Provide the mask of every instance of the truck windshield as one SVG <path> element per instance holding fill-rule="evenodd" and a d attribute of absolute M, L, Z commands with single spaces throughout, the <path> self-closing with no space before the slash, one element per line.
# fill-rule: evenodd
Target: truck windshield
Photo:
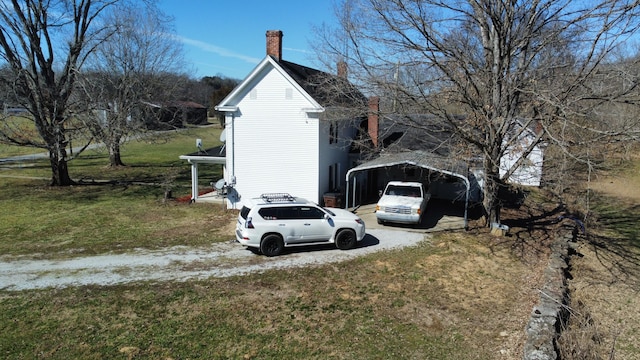
<path fill-rule="evenodd" d="M 413 186 L 405 186 L 393 185 L 389 185 L 386 190 L 385 194 L 388 195 L 402 196 L 411 197 L 421 197 L 421 191 L 419 187 Z"/>

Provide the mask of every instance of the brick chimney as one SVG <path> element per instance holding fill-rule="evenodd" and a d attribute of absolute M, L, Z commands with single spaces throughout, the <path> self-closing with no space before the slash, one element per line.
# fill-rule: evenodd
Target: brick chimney
<path fill-rule="evenodd" d="M 267 42 L 266 47 L 266 51 L 267 55 L 273 56 L 277 61 L 282 61 L 282 39 L 283 35 L 282 31 L 278 30 L 268 30 L 266 33 L 266 38 Z"/>
<path fill-rule="evenodd" d="M 379 124 L 379 104 L 380 98 L 376 96 L 373 96 L 369 98 L 368 106 L 369 104 L 368 121 L 368 133 L 370 137 L 375 148 L 379 146 L 378 142 Z"/>

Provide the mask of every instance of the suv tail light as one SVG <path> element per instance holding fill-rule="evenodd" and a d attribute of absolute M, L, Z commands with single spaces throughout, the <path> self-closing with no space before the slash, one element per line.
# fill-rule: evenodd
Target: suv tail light
<path fill-rule="evenodd" d="M 245 224 L 245 227 L 251 229 L 255 228 L 254 227 L 252 223 L 252 219 L 251 217 L 247 217 Z"/>

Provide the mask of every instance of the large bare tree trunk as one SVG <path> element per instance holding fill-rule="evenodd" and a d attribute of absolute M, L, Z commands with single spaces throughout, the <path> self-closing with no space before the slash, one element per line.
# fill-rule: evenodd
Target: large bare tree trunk
<path fill-rule="evenodd" d="M 62 156 L 54 152 L 50 152 L 50 164 L 52 172 L 52 176 L 51 183 L 52 186 L 69 186 L 74 184 L 74 181 L 70 178 L 68 170 L 68 165 L 65 159 L 66 155 L 62 154 Z M 65 152 L 64 150 L 61 151 Z"/>
<path fill-rule="evenodd" d="M 109 145 L 109 157 L 110 165 L 111 167 L 115 167 L 124 166 L 125 165 L 121 159 L 121 155 L 119 142 L 114 142 Z"/>
<path fill-rule="evenodd" d="M 497 223 L 498 225 L 500 222 L 500 211 L 501 205 L 499 197 L 500 182 L 499 170 L 497 166 L 492 166 L 493 160 L 491 159 L 485 159 L 485 163 L 484 168 L 486 172 L 485 175 L 485 182 L 483 190 L 483 205 L 487 226 Z"/>

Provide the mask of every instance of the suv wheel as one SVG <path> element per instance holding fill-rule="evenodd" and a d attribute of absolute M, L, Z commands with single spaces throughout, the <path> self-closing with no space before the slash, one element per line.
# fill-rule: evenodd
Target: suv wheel
<path fill-rule="evenodd" d="M 283 239 L 278 235 L 274 234 L 270 234 L 265 237 L 261 242 L 260 247 L 260 251 L 266 256 L 270 257 L 274 256 L 278 256 L 282 251 L 284 247 Z"/>
<path fill-rule="evenodd" d="M 335 242 L 338 249 L 345 250 L 351 249 L 355 247 L 357 242 L 356 234 L 353 230 L 343 229 L 337 233 Z"/>

